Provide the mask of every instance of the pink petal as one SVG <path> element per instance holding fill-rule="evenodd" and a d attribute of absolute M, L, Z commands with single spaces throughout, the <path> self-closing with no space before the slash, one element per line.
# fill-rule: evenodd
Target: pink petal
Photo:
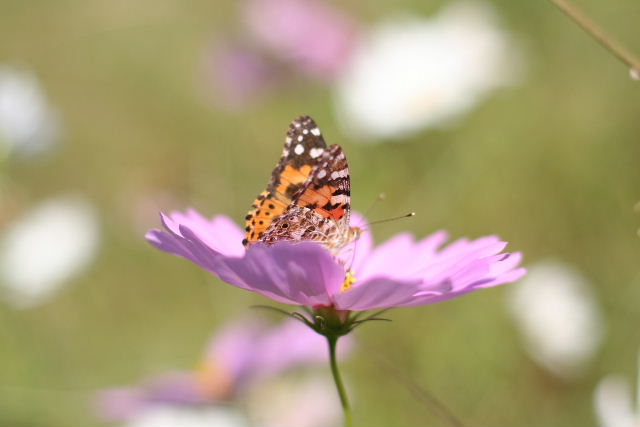
<path fill-rule="evenodd" d="M 206 253 L 230 256 L 240 256 L 244 251 L 241 242 L 243 234 L 237 225 L 227 217 L 223 216 L 215 217 L 212 221 L 204 218 L 194 210 L 190 209 L 185 213 L 173 212 L 169 215 L 160 214 L 162 223 L 167 231 L 151 230 L 145 236 L 148 241 L 159 249 L 183 257 L 201 265 L 211 272 L 211 265 L 198 260 L 204 258 L 210 258 Z M 191 230 L 193 236 L 197 235 L 196 243 L 188 240 L 182 235 L 181 226 L 186 230 Z"/>
<path fill-rule="evenodd" d="M 268 297 L 284 303 L 315 306 L 316 305 L 331 305 L 330 295 L 340 288 L 344 278 L 344 271 L 327 250 L 317 243 L 305 242 L 294 244 L 282 242 L 269 246 L 259 243 L 253 244 L 243 258 L 219 257 L 213 269 L 220 278 L 230 284 L 259 293 Z"/>
<path fill-rule="evenodd" d="M 357 310 L 355 311 L 392 307 L 406 303 L 411 300 L 416 293 L 420 291 L 420 280 L 401 282 L 392 279 L 380 277 L 382 278 L 373 279 L 359 285 L 355 285 L 350 289 L 341 292 L 334 296 L 336 308 L 340 309 Z"/>
<path fill-rule="evenodd" d="M 344 261 L 346 268 L 349 268 L 353 271 L 359 271 L 369 256 L 373 245 L 373 239 L 366 220 L 362 215 L 356 212 L 351 213 L 350 226 L 360 228 L 362 231 L 359 238 L 345 247 L 339 254 L 339 258 Z"/>
<path fill-rule="evenodd" d="M 171 213 L 171 219 L 176 223 L 187 227 L 203 241 L 208 246 L 214 250 L 226 256 L 240 256 L 245 252 L 241 242 L 244 237 L 244 232 L 228 217 L 223 215 L 219 215 L 210 220 L 203 217 L 196 211 L 192 209 L 188 209 L 186 215 L 176 211 Z"/>
<path fill-rule="evenodd" d="M 340 10 L 326 2 L 317 0 L 250 0 L 245 10 L 247 28 L 257 41 L 285 61 L 289 61 L 313 77 L 330 78 L 343 68 L 350 56 L 356 42 L 357 30 L 353 21 Z"/>

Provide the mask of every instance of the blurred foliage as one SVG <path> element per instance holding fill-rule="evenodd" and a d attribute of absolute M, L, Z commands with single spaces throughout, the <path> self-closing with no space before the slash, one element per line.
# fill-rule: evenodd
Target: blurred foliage
<path fill-rule="evenodd" d="M 98 262 L 49 304 L 24 311 L 0 304 L 0 425 L 76 425 L 96 423 L 88 403 L 92 391 L 111 385 L 132 383 L 155 372 L 193 366 L 213 328 L 264 299 L 223 284 L 195 266 L 151 248 L 143 239 L 144 227 L 157 227 L 156 216 L 147 216 L 142 228 L 132 219 L 142 200 L 150 195 L 171 195 L 158 209 L 180 209 L 191 205 L 208 215 L 224 213 L 240 221 L 254 196 L 262 189 L 280 150 L 288 122 L 299 114 L 315 117 L 329 142 L 342 144 L 350 159 L 354 207 L 364 211 L 381 191 L 389 197 L 370 215 L 374 220 L 416 210 L 416 218 L 382 225 L 374 230 L 378 242 L 405 228 L 420 236 L 444 227 L 453 237 L 498 234 L 525 255 L 525 264 L 553 256 L 577 266 L 597 285 L 596 294 L 604 308 L 607 332 L 601 351 L 585 377 L 566 383 L 541 370 L 527 358 L 505 309 L 505 288 L 492 289 L 433 306 L 391 311 L 392 324 L 370 324 L 356 333 L 363 347 L 343 368 L 354 399 L 357 425 L 443 425 L 447 423 L 410 394 L 403 382 L 380 367 L 389 361 L 431 392 L 467 425 L 593 425 L 592 392 L 599 377 L 613 371 L 633 377 L 638 338 L 640 282 L 638 225 L 640 218 L 632 209 L 639 198 L 640 83 L 629 80 L 626 69 L 547 2 L 494 1 L 504 23 L 526 50 L 527 72 L 519 86 L 500 91 L 448 130 L 422 132 L 405 142 L 365 146 L 346 139 L 336 127 L 330 90 L 301 80 L 241 115 L 221 112 L 211 105 L 202 68 L 205 52 L 218 35 L 234 30 L 236 2 L 188 1 L 4 0 L 0 8 L 0 62 L 27 65 L 37 73 L 66 126 L 62 148 L 45 159 L 9 163 L 4 188 L 25 205 L 60 191 L 82 191 L 98 204 L 106 233 Z M 614 4 L 588 0 L 580 4 L 604 26 L 640 53 L 637 31 L 640 6 L 633 0 L 619 0 Z M 369 23 L 405 8 L 428 15 L 443 2 L 348 0 L 343 7 Z"/>

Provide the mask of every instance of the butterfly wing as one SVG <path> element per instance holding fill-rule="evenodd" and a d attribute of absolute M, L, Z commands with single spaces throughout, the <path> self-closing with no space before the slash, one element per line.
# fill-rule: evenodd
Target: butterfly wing
<path fill-rule="evenodd" d="M 274 219 L 280 216 L 291 203 L 294 196 L 308 179 L 312 171 L 327 148 L 326 144 L 316 123 L 309 116 L 301 116 L 291 122 L 289 126 L 282 154 L 272 173 L 266 189 L 253 202 L 250 210 L 245 217 L 245 237 L 242 244 L 246 246 L 251 242 L 257 241 L 269 227 Z"/>
<path fill-rule="evenodd" d="M 348 228 L 350 216 L 350 177 L 347 160 L 342 148 L 338 145 L 332 145 L 323 154 L 302 188 L 293 197 L 292 204 L 310 209 L 322 217 L 330 219 L 336 222 L 340 228 Z"/>
<path fill-rule="evenodd" d="M 287 208 L 283 214 L 273 221 L 260 240 L 266 243 L 274 243 L 278 241 L 291 241 L 312 240 L 319 241 L 330 247 L 341 247 L 349 240 L 350 195 L 350 179 L 346 157 L 340 146 L 333 145 L 324 152 L 308 178 L 293 197 L 291 205 Z"/>
<path fill-rule="evenodd" d="M 270 244 L 282 241 L 296 242 L 303 241 L 316 241 L 325 244 L 339 235 L 339 231 L 335 222 L 319 215 L 314 211 L 305 207 L 300 206 L 290 205 L 285 212 L 273 221 L 260 240 L 265 243 Z"/>

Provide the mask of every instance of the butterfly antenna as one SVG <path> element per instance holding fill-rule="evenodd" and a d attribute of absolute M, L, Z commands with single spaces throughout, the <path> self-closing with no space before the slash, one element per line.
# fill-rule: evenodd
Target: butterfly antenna
<path fill-rule="evenodd" d="M 378 204 L 386 198 L 386 196 L 384 193 L 380 193 L 365 212 L 363 216 L 366 218 L 373 210 Z"/>
<path fill-rule="evenodd" d="M 379 224 L 393 221 L 401 219 L 415 216 L 417 214 L 414 212 L 410 212 L 410 213 L 403 215 L 395 217 L 370 222 L 369 225 Z"/>

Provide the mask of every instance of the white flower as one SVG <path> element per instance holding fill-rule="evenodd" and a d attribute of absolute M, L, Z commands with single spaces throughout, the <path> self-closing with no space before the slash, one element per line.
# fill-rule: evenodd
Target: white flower
<path fill-rule="evenodd" d="M 594 403 L 597 417 L 601 426 L 606 427 L 632 427 L 640 425 L 640 353 L 638 356 L 638 367 L 635 403 L 631 388 L 626 380 L 614 375 L 610 375 L 601 380 L 596 389 L 594 395 Z"/>
<path fill-rule="evenodd" d="M 419 130 L 443 124 L 472 108 L 495 88 L 511 81 L 517 58 L 506 33 L 497 26 L 493 11 L 488 4 L 477 2 L 458 2 L 449 5 L 438 14 L 430 19 L 408 16 L 400 17 L 380 25 L 361 44 L 338 84 L 336 97 L 338 117 L 348 131 L 361 138 L 400 138 Z"/>
<path fill-rule="evenodd" d="M 296 377 L 288 376 L 273 380 L 261 387 L 256 387 L 248 397 L 248 410 L 254 425 L 269 426 L 293 426 L 302 427 L 338 425 L 342 422 L 342 411 L 335 388 L 330 378 L 325 375 L 313 374 L 309 374 Z"/>
<path fill-rule="evenodd" d="M 627 381 L 616 376 L 610 375 L 601 380 L 596 389 L 594 396 L 594 400 L 595 408 L 599 423 L 603 427 L 632 427 L 640 425 L 640 414 L 637 409 L 640 409 L 640 403 L 636 402 L 635 409 L 631 389 Z"/>
<path fill-rule="evenodd" d="M 545 261 L 534 266 L 519 284 L 511 288 L 509 307 L 522 334 L 528 354 L 538 363 L 556 375 L 570 379 L 580 374 L 585 365 L 597 349 L 602 337 L 602 328 L 600 311 L 590 291 L 590 287 L 585 278 L 572 268 L 558 261 Z"/>
<path fill-rule="evenodd" d="M 242 427 L 248 425 L 243 417 L 236 411 L 231 408 L 219 406 L 209 406 L 203 407 L 169 404 L 159 404 L 148 407 L 136 415 L 127 425 L 131 427 Z"/>
<path fill-rule="evenodd" d="M 0 288 L 8 300 L 16 306 L 25 307 L 36 305 L 45 301 L 51 296 L 64 284 L 88 265 L 94 258 L 98 247 L 99 229 L 97 216 L 92 205 L 82 198 L 71 196 L 62 196 L 45 201 L 28 211 L 14 223 L 9 225 L 0 240 Z"/>
<path fill-rule="evenodd" d="M 6 66 L 0 66 L 0 158 L 11 152 L 28 155 L 40 152 L 50 147 L 58 136 L 59 126 L 56 115 L 51 109 L 39 83 L 34 74 L 27 70 L 13 68 Z"/>

